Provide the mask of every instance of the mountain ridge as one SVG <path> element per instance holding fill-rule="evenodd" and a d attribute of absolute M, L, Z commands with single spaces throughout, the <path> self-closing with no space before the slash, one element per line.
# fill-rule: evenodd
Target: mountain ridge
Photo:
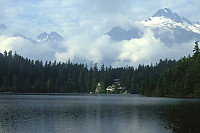
<path fill-rule="evenodd" d="M 62 42 L 64 39 L 62 36 L 55 32 L 50 32 L 52 33 L 48 34 L 45 32 L 42 33 L 37 36 L 38 42 L 51 41 L 53 41 Z"/>
<path fill-rule="evenodd" d="M 190 24 L 192 24 L 192 22 L 191 22 L 187 19 L 185 17 L 179 16 L 176 12 L 172 12 L 170 9 L 166 8 L 162 9 L 161 9 L 156 12 L 152 17 L 159 17 L 163 16 L 167 18 L 169 18 L 175 22 L 180 23 L 186 22 Z"/>
<path fill-rule="evenodd" d="M 45 32 L 42 33 L 37 36 L 37 40 L 35 40 L 29 37 L 27 37 L 24 35 L 19 33 L 15 33 L 11 36 L 14 37 L 20 37 L 26 40 L 28 40 L 33 43 L 36 44 L 44 42 L 50 42 L 54 43 L 58 42 L 62 42 L 64 39 L 61 35 L 55 32 L 50 32 L 52 33 L 48 34 Z"/>
<path fill-rule="evenodd" d="M 165 8 L 157 11 L 152 17 L 147 17 L 149 18 L 139 21 L 133 21 L 133 24 L 140 24 L 144 25 L 145 28 L 149 28 L 153 31 L 155 39 L 160 39 L 163 43 L 170 46 L 174 43 L 184 43 L 190 40 L 196 40 L 200 38 L 200 24 L 191 22 L 187 19 L 181 16 L 167 8 Z M 131 32 L 131 34 L 129 33 L 135 29 L 137 29 L 137 27 L 130 28 L 129 30 L 122 30 L 124 29 L 119 26 L 115 26 L 117 27 L 113 27 L 109 32 L 106 33 L 111 37 L 111 39 L 116 41 L 129 40 L 136 38 L 142 38 L 144 33 L 144 31 L 139 31 L 135 30 L 135 32 Z M 120 39 L 116 39 L 119 35 Z M 118 31 L 115 29 L 119 29 Z M 122 37 L 125 36 L 124 38 Z"/>

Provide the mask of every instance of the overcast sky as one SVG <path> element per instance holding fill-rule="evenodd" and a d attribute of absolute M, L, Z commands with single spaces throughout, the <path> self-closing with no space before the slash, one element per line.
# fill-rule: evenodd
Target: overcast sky
<path fill-rule="evenodd" d="M 161 58 L 180 58 L 181 56 L 189 54 L 188 48 L 192 48 L 187 44 L 183 44 L 179 48 L 176 44 L 171 48 L 166 47 L 160 42 L 154 38 L 147 36 L 152 34 L 151 31 L 146 31 L 145 36 L 140 40 L 132 40 L 115 43 L 111 42 L 110 37 L 103 35 L 113 27 L 119 25 L 127 25 L 135 20 L 142 20 L 153 15 L 157 10 L 164 8 L 169 8 L 180 15 L 185 17 L 191 21 L 200 22 L 200 0 L 180 0 L 176 1 L 172 0 L 0 0 L 0 24 L 5 24 L 10 33 L 20 33 L 28 37 L 35 39 L 40 33 L 45 32 L 49 33 L 54 31 L 62 35 L 66 41 L 61 44 L 62 52 L 58 51 L 54 51 L 54 49 L 46 44 L 37 47 L 24 40 L 17 38 L 9 38 L 7 35 L 1 34 L 0 39 L 0 50 L 1 52 L 5 50 L 12 49 L 25 56 L 36 59 L 51 60 L 56 59 L 61 61 L 65 61 L 69 58 L 75 61 L 81 59 L 90 62 L 106 63 L 115 66 L 132 65 L 136 65 L 140 63 L 148 64 L 148 63 L 157 61 Z M 140 41 L 144 42 L 144 45 L 139 45 Z M 36 53 L 31 53 L 34 49 Z M 172 54 L 174 52 L 178 53 L 176 55 Z M 151 48 L 150 52 L 147 48 Z M 162 50 L 162 54 L 158 52 Z M 183 49 L 184 47 L 188 49 Z"/>
<path fill-rule="evenodd" d="M 5 24 L 13 29 L 18 30 L 26 34 L 31 34 L 34 38 L 35 35 L 45 31 L 55 31 L 64 33 L 72 30 L 73 31 L 79 28 L 88 28 L 88 26 L 98 26 L 111 27 L 114 25 L 116 25 L 125 19 L 130 21 L 135 20 L 141 20 L 153 15 L 157 10 L 164 8 L 168 8 L 187 18 L 192 21 L 200 21 L 200 0 L 180 0 L 176 4 L 174 0 L 1 0 L 0 3 L 1 8 L 0 17 L 0 22 Z"/>

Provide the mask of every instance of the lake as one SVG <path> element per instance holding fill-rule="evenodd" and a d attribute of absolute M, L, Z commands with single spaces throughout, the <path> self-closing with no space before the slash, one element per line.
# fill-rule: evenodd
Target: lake
<path fill-rule="evenodd" d="M 195 133 L 200 132 L 200 99 L 172 98 L 164 98 L 146 97 L 138 95 L 104 95 L 82 94 L 50 95 L 0 95 L 0 132 L 5 133 L 169 133 L 173 132 L 188 133 Z"/>

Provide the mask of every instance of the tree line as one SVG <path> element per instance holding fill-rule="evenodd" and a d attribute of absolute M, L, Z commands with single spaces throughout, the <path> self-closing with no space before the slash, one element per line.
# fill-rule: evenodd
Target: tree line
<path fill-rule="evenodd" d="M 138 68 L 130 67 L 131 66 L 116 68 L 109 67 L 102 65 L 99 69 L 97 63 L 91 66 L 84 64 L 73 63 L 69 60 L 66 62 L 53 62 L 49 61 L 44 62 L 37 60 L 32 60 L 23 57 L 15 53 L 5 51 L 4 53 L 0 53 L 0 92 L 24 92 L 53 93 L 84 93 L 95 92 L 96 85 L 100 82 L 101 84 L 101 88 L 100 93 L 106 93 L 106 87 L 112 84 L 115 79 L 120 79 L 120 83 L 125 89 L 129 93 L 140 93 L 141 91 L 142 83 L 145 81 L 146 77 L 153 77 L 154 75 L 158 75 L 174 65 L 177 61 L 165 60 L 160 60 L 160 62 L 154 66 L 152 65 L 139 65 Z"/>
<path fill-rule="evenodd" d="M 142 83 L 141 94 L 153 96 L 159 96 L 178 97 L 200 97 L 200 50 L 198 44 L 198 40 L 195 44 L 193 52 L 194 52 L 192 56 L 184 57 L 177 61 L 177 62 L 174 66 L 169 69 L 168 68 L 165 72 L 153 77 L 148 77 L 145 82 Z"/>
<path fill-rule="evenodd" d="M 129 66 L 116 68 L 108 67 L 102 64 L 100 68 L 96 62 L 94 65 L 88 66 L 87 64 L 83 64 L 73 63 L 69 60 L 65 62 L 49 61 L 44 62 L 39 60 L 32 60 L 23 57 L 15 53 L 13 55 L 12 51 L 0 53 L 0 92 L 16 92 L 39 93 L 86 93 L 95 92 L 95 89 L 98 83 L 101 83 L 100 93 L 106 93 L 106 88 L 114 82 L 114 79 L 120 79 L 120 83 L 125 89 L 129 93 L 139 93 L 143 95 L 154 96 L 200 96 L 200 52 L 198 42 L 195 42 L 194 52 L 193 56 L 184 57 L 178 61 L 165 59 L 160 61 L 154 65 L 140 65 L 136 68 Z"/>

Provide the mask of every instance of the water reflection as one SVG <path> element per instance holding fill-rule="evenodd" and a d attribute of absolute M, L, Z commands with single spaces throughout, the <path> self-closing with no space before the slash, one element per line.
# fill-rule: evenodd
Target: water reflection
<path fill-rule="evenodd" d="M 112 132 L 119 133 L 141 133 L 180 132 L 193 132 L 200 131 L 198 126 L 199 120 L 200 102 L 197 100 L 177 99 L 161 98 L 154 98 L 142 97 L 135 95 L 110 95 L 88 96 L 76 95 L 78 96 L 58 96 L 16 95 L 6 95 L 0 96 L 0 131 L 3 132 L 16 133 L 14 132 L 27 133 L 43 132 L 46 133 L 66 133 L 64 132 L 73 133 L 108 133 Z"/>
<path fill-rule="evenodd" d="M 167 128 L 171 129 L 173 132 L 178 133 L 199 133 L 200 131 L 200 125 L 199 127 L 200 119 L 200 107 L 198 103 L 198 105 L 194 104 L 185 104 L 187 105 L 182 104 L 181 105 L 171 106 L 165 114 L 166 119 L 168 120 L 168 124 Z"/>

